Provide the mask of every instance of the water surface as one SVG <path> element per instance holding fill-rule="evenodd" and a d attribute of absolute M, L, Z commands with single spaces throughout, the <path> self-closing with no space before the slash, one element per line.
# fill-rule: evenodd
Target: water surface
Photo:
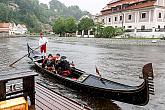
<path fill-rule="evenodd" d="M 37 76 L 36 81 L 40 82 L 53 90 L 58 92 L 81 103 L 88 105 L 95 110 L 121 110 L 119 109 L 126 110 L 164 110 L 165 108 L 165 64 L 165 58 L 164 60 L 165 52 L 165 46 L 139 46 L 123 44 L 114 44 L 110 39 L 80 38 L 69 38 L 49 37 L 48 50 L 48 54 L 50 53 L 54 54 L 59 53 L 68 57 L 69 60 L 74 62 L 77 68 L 81 69 L 87 72 L 92 74 L 97 75 L 95 71 L 95 66 L 97 66 L 102 76 L 103 77 L 108 79 L 126 84 L 133 85 L 137 85 L 141 84 L 143 80 L 138 78 L 142 73 L 142 68 L 144 64 L 149 63 L 153 63 L 154 72 L 154 76 L 155 95 L 150 97 L 150 100 L 148 104 L 144 106 L 138 106 L 124 103 L 107 99 L 98 99 L 93 97 L 89 97 L 83 94 L 80 94 L 75 91 L 60 84 L 55 80 L 49 77 L 41 75 Z M 7 65 L 15 61 L 27 53 L 27 46 L 26 48 L 27 42 L 35 49 L 38 45 L 38 38 L 29 37 L 21 37 L 17 38 L 4 38 L 0 39 L 0 67 L 1 73 L 5 72 L 12 73 L 22 71 L 34 70 L 30 67 L 33 65 L 27 57 L 21 60 L 15 64 L 16 68 L 12 68 Z"/>

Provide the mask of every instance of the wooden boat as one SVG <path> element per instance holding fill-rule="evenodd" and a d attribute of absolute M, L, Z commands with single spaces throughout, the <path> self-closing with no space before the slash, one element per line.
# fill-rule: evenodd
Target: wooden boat
<path fill-rule="evenodd" d="M 65 77 L 63 76 L 48 70 L 44 68 L 42 68 L 41 63 L 41 55 L 39 52 L 35 51 L 28 46 L 28 50 L 29 54 L 28 57 L 34 62 L 36 70 L 37 70 L 41 73 L 46 74 L 53 77 L 54 78 L 60 82 L 58 83 L 62 83 L 70 88 L 78 90 L 80 92 L 84 92 L 87 94 L 89 94 L 96 97 L 101 97 L 108 98 L 114 100 L 123 102 L 136 105 L 146 105 L 149 101 L 149 94 L 154 94 L 153 76 L 153 72 L 152 63 L 145 64 L 142 70 L 143 76 L 142 78 L 144 79 L 143 83 L 138 86 L 131 86 L 124 84 L 123 84 L 106 79 L 90 74 L 87 73 L 81 70 L 74 67 L 75 68 L 71 68 L 71 76 Z"/>

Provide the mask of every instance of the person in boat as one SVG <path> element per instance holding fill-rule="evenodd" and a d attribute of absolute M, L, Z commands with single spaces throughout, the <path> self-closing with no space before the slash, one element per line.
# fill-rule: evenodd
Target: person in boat
<path fill-rule="evenodd" d="M 43 58 L 46 57 L 46 47 L 48 42 L 47 38 L 42 35 L 44 35 L 43 32 L 40 32 L 39 46 L 41 46 L 40 49 L 41 55 L 42 53 Z"/>
<path fill-rule="evenodd" d="M 42 66 L 43 68 L 47 68 L 48 70 L 53 71 L 55 70 L 54 63 L 55 61 L 53 60 L 55 60 L 52 54 L 49 54 L 48 57 L 43 60 Z"/>
<path fill-rule="evenodd" d="M 71 74 L 71 70 L 70 63 L 67 61 L 66 56 L 62 56 L 60 60 L 59 59 L 59 63 L 56 65 L 57 73 L 59 73 L 61 75 L 66 77 Z"/>

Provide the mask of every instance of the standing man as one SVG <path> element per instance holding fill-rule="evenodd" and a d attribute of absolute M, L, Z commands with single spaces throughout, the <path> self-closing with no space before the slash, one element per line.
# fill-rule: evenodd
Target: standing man
<path fill-rule="evenodd" d="M 46 57 L 46 46 L 48 42 L 47 38 L 43 37 L 43 32 L 40 32 L 39 46 L 41 46 L 40 49 L 41 54 L 42 52 L 43 58 Z"/>

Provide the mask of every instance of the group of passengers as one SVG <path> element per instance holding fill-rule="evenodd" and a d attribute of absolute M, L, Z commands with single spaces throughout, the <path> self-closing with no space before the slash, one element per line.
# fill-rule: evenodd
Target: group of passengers
<path fill-rule="evenodd" d="M 40 49 L 42 56 L 42 58 L 44 58 L 42 62 L 42 68 L 46 68 L 47 70 L 52 71 L 56 73 L 58 73 L 64 76 L 69 76 L 67 75 L 71 74 L 71 67 L 69 66 L 73 65 L 71 66 L 75 65 L 73 63 L 69 63 L 66 58 L 65 56 L 60 56 L 60 54 L 56 54 L 54 57 L 52 54 L 49 54 L 46 58 L 46 49 L 48 42 L 47 38 L 45 36 L 44 38 L 43 32 L 40 32 L 40 36 L 39 43 Z"/>
<path fill-rule="evenodd" d="M 49 54 L 48 57 L 43 60 L 42 64 L 42 68 L 46 68 L 47 70 L 52 71 L 55 73 L 57 73 L 61 75 L 66 77 L 71 74 L 71 65 L 74 65 L 70 63 L 69 63 L 65 56 L 60 56 L 60 54 L 56 54 L 54 57 L 52 54 Z"/>

